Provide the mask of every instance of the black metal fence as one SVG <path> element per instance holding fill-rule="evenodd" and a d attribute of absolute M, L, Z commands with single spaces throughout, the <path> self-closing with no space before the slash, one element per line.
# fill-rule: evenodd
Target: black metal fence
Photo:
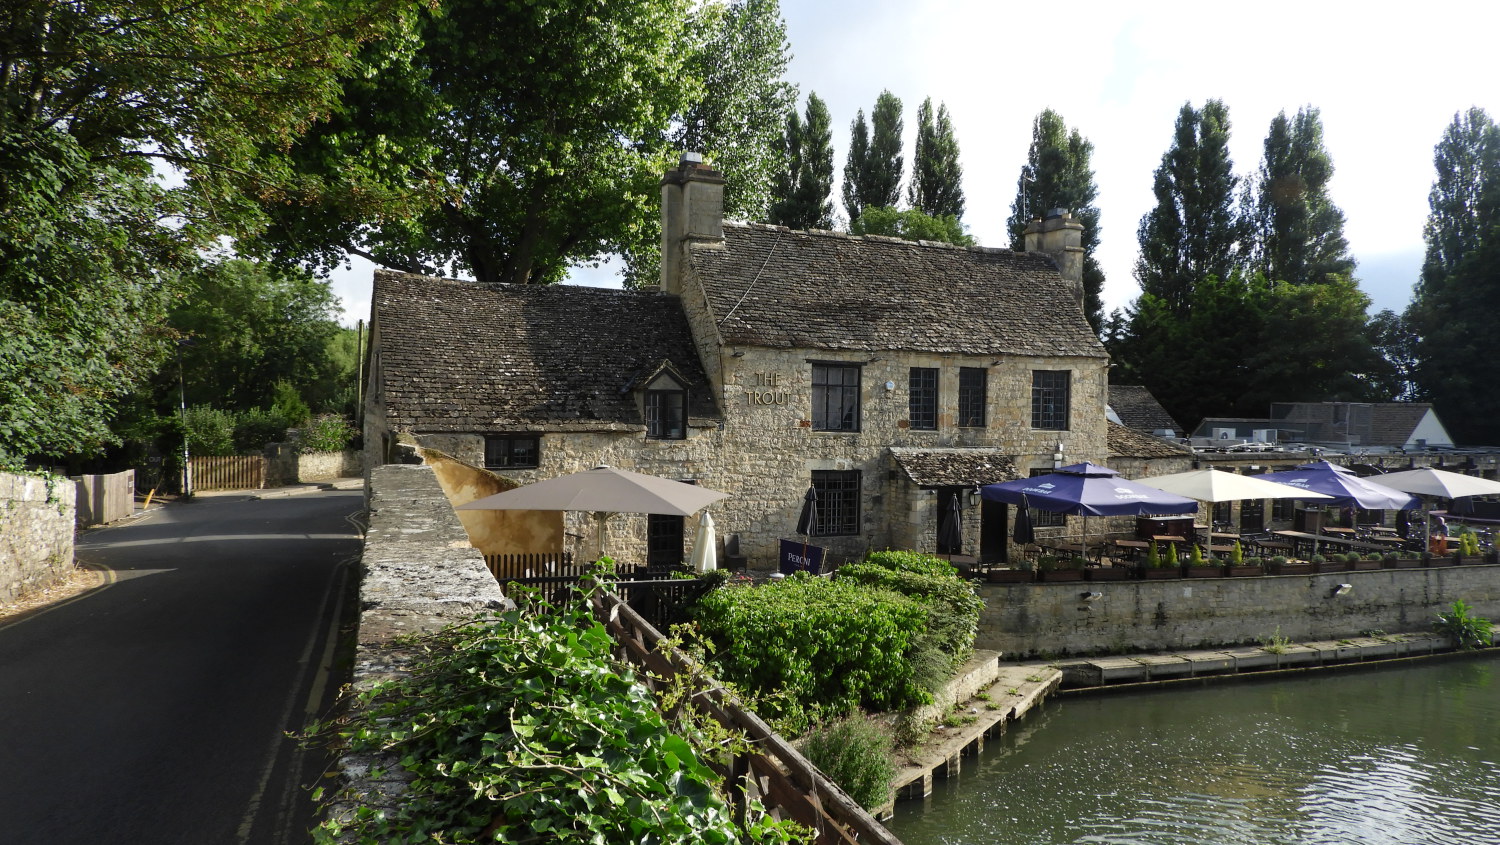
<path fill-rule="evenodd" d="M 696 579 L 672 578 L 673 574 L 691 572 L 684 566 L 662 566 L 625 565 L 618 567 L 613 590 L 628 604 L 660 630 L 665 630 L 674 624 L 687 621 L 686 610 L 708 587 Z M 565 602 L 576 592 L 576 586 L 591 570 L 591 564 L 575 562 L 571 553 L 533 553 L 485 556 L 487 567 L 509 596 L 515 597 L 517 587 L 534 591 L 539 598 L 553 604 Z"/>

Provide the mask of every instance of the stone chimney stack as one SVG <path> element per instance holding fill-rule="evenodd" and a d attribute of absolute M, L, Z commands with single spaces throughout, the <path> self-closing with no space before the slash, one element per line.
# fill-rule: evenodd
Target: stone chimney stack
<path fill-rule="evenodd" d="M 661 183 L 662 198 L 661 215 L 662 240 L 661 249 L 661 288 L 664 293 L 680 294 L 682 290 L 682 270 L 683 244 L 689 240 L 723 241 L 723 193 L 725 181 L 721 173 L 703 163 L 701 153 L 683 152 L 678 167 L 665 173 Z"/>
<path fill-rule="evenodd" d="M 1040 252 L 1051 256 L 1057 265 L 1061 275 L 1072 287 L 1081 306 L 1084 298 L 1083 275 L 1084 250 L 1081 245 L 1083 225 L 1075 220 L 1069 212 L 1063 209 L 1051 209 L 1041 220 L 1033 220 L 1023 232 L 1026 252 Z"/>

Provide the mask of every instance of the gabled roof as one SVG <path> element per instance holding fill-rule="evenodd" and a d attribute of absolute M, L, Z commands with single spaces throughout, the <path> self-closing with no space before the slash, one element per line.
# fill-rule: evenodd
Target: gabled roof
<path fill-rule="evenodd" d="M 378 328 L 388 421 L 393 427 L 432 432 L 479 432 L 512 429 L 556 428 L 578 430 L 639 427 L 645 423 L 629 387 L 644 374 L 669 370 L 687 383 L 690 417 L 718 419 L 720 415 L 677 296 L 566 285 L 484 284 L 378 270 L 374 278 L 373 321 Z"/>
<path fill-rule="evenodd" d="M 818 231 L 802 232 L 776 226 L 725 223 L 723 241 L 692 241 L 685 247 L 691 275 L 686 285 L 700 284 L 725 344 L 784 348 L 915 351 L 983 355 L 999 354 L 1105 357 L 1105 351 L 1088 324 L 1069 284 L 1062 279 L 1049 257 L 1038 254 Z"/>
<path fill-rule="evenodd" d="M 1191 449 L 1151 435 L 1144 434 L 1124 425 L 1112 422 L 1107 422 L 1107 446 L 1112 457 L 1143 458 L 1162 458 L 1191 456 Z"/>
<path fill-rule="evenodd" d="M 1145 386 L 1108 385 L 1108 403 L 1125 426 L 1138 431 L 1149 433 L 1168 428 L 1180 436 L 1184 433 L 1182 427 L 1172 418 Z"/>

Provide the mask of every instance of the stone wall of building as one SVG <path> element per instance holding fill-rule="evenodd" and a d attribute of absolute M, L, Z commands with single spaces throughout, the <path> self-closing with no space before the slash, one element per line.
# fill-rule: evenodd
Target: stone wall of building
<path fill-rule="evenodd" d="M 31 476 L 0 472 L 0 603 L 9 602 L 25 594 L 47 587 L 64 577 L 73 565 L 76 487 L 73 482 L 63 479 L 52 480 Z"/>
<path fill-rule="evenodd" d="M 1010 658 L 1132 652 L 1163 652 L 1198 647 L 1262 642 L 1277 634 L 1298 641 L 1352 637 L 1372 631 L 1399 632 L 1427 630 L 1436 616 L 1460 598 L 1484 618 L 1500 618 L 1500 565 L 1339 572 L 1307 576 L 1193 579 L 1086 583 L 981 584 L 978 591 L 986 603 L 975 648 L 1003 650 Z M 1339 584 L 1351 585 L 1345 595 L 1333 595 Z"/>

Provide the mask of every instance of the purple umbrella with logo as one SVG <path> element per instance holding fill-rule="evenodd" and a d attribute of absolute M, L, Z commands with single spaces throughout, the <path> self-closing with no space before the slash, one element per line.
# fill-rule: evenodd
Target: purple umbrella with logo
<path fill-rule="evenodd" d="M 1087 516 L 1179 514 L 1197 513 L 1199 506 L 1197 501 L 1124 479 L 1114 470 L 1086 462 L 1061 468 L 1049 474 L 988 485 L 981 488 L 981 496 L 986 499 L 1013 505 L 1026 504 L 1033 508 L 1085 517 L 1084 540 L 1087 534 Z"/>
<path fill-rule="evenodd" d="M 1294 469 L 1264 474 L 1256 477 L 1332 497 L 1325 504 L 1337 506 L 1355 506 L 1368 510 L 1400 510 L 1421 507 L 1418 497 L 1360 477 L 1347 468 L 1324 461 L 1299 466 Z"/>

